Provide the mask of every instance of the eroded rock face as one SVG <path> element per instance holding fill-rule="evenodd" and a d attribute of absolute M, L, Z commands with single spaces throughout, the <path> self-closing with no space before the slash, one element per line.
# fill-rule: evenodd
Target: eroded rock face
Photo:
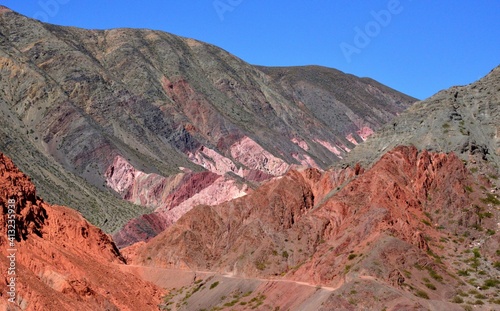
<path fill-rule="evenodd" d="M 112 164 L 108 168 L 105 175 L 108 186 L 120 194 L 126 200 L 139 205 L 154 208 L 171 209 L 198 192 L 209 186 L 221 176 L 210 172 L 202 172 L 196 173 L 192 172 L 182 173 L 167 177 L 152 173 L 148 174 L 136 169 L 128 161 L 118 155 Z"/>
<path fill-rule="evenodd" d="M 470 209 L 479 205 L 478 194 L 480 187 L 456 155 L 424 151 L 420 152 L 415 147 L 399 147 L 387 153 L 370 169 L 364 170 L 360 165 L 323 173 L 313 168 L 298 172 L 292 170 L 282 177 L 275 178 L 245 197 L 213 207 L 199 206 L 190 211 L 174 225 L 152 240 L 125 250 L 125 254 L 134 262 L 150 264 L 154 266 L 219 271 L 247 278 L 255 277 L 281 280 L 280 275 L 285 279 L 303 284 L 319 284 L 336 290 L 322 304 L 320 310 L 329 310 L 343 307 L 347 310 L 380 308 L 386 307 L 390 310 L 413 309 L 459 310 L 460 306 L 449 302 L 461 286 L 464 291 L 473 289 L 454 276 L 456 258 L 448 258 L 459 249 L 463 251 L 471 247 L 450 240 L 478 225 L 479 220 Z M 498 236 L 487 238 L 478 231 L 469 241 L 478 241 L 475 247 L 486 241 L 487 248 L 498 243 Z M 480 252 L 491 262 L 499 259 L 484 246 Z M 491 219 L 487 225 L 489 229 L 497 227 L 494 221 L 499 213 L 490 207 Z M 285 307 L 291 297 L 272 301 Z M 274 295 L 272 285 L 261 291 L 266 295 Z M 419 299 L 424 291 L 432 300 Z M 495 277 L 495 273 L 487 268 L 491 275 L 485 278 Z"/>
<path fill-rule="evenodd" d="M 49 205 L 36 195 L 36 190 L 29 178 L 17 169 L 10 159 L 0 153 L 0 195 L 1 217 L 0 230 L 6 233 L 9 201 L 14 202 L 16 233 L 13 243 L 15 250 L 15 274 L 10 275 L 16 278 L 16 296 L 15 303 L 9 303 L 4 290 L 0 305 L 9 310 L 156 310 L 161 294 L 160 289 L 130 274 L 119 271 L 119 265 L 126 263 L 111 238 L 100 229 L 88 223 L 78 212 L 63 206 Z M 12 246 L 3 233 L 0 237 L 1 250 L 0 267 L 3 272 L 11 265 L 8 257 L 12 252 L 7 250 Z M 8 275 L 3 281 L 7 284 L 11 281 Z"/>
<path fill-rule="evenodd" d="M 174 223 L 186 213 L 198 205 L 217 205 L 246 195 L 248 190 L 246 185 L 237 184 L 233 179 L 217 175 L 217 179 L 203 189 L 196 190 L 196 187 L 190 187 L 190 182 L 186 182 L 178 189 L 169 196 L 165 204 L 160 207 L 153 213 L 141 216 L 130 221 L 118 232 L 113 236 L 119 248 L 125 247 L 137 242 L 143 241 L 147 241 L 159 234 Z M 202 185 L 195 179 L 189 180 L 196 186 Z M 204 173 L 200 173 L 195 176 L 199 176 Z"/>
<path fill-rule="evenodd" d="M 247 196 L 214 206 L 198 206 L 188 212 L 173 225 L 165 231 L 142 247 L 134 247 L 133 250 L 139 252 L 139 257 L 147 256 L 149 247 L 165 245 L 159 253 L 152 257 L 155 264 L 173 267 L 197 266 L 202 269 L 221 265 L 230 270 L 234 269 L 244 274 L 253 275 L 257 271 L 252 260 L 259 260 L 263 253 L 270 252 L 272 244 L 280 245 L 290 234 L 300 221 L 304 217 L 334 189 L 356 175 L 353 168 L 348 168 L 324 176 L 318 169 L 307 169 L 300 172 L 292 171 L 281 177 L 277 177 L 266 183 Z M 248 265 L 233 261 L 240 256 L 246 257 L 245 262 L 252 262 Z M 287 263 L 280 263 L 278 269 L 284 269 Z M 177 254 L 178 248 L 182 249 L 183 255 Z M 311 239 L 308 237 L 303 239 L 304 244 Z M 222 247 L 229 242 L 230 248 Z M 304 251 L 310 246 L 304 245 Z M 304 236 L 308 234 L 305 230 Z"/>
<path fill-rule="evenodd" d="M 423 224 L 422 220 L 427 218 L 426 213 L 433 216 L 433 221 L 441 226 L 448 228 L 453 232 L 464 207 L 470 206 L 472 200 L 464 189 L 465 185 L 472 183 L 472 176 L 468 173 L 460 159 L 454 154 L 419 152 L 415 147 L 399 147 L 384 155 L 373 167 L 349 183 L 312 213 L 307 227 L 320 223 L 318 235 L 325 241 L 324 245 L 319 245 L 311 261 L 305 263 L 294 275 L 300 278 L 311 278 L 319 283 L 339 277 L 342 273 L 327 266 L 318 267 L 318 263 L 331 261 L 340 264 L 338 254 L 347 254 L 351 251 L 366 252 L 365 247 L 372 248 L 377 241 L 388 234 L 405 244 L 411 245 L 403 248 L 419 250 L 415 258 L 425 254 L 430 249 L 426 237 L 438 235 L 434 225 L 430 227 Z"/>
<path fill-rule="evenodd" d="M 243 139 L 237 142 L 230 147 L 231 156 L 250 169 L 259 170 L 274 176 L 279 176 L 283 174 L 288 170 L 289 166 L 283 159 L 274 156 L 249 137 L 244 137 Z"/>
<path fill-rule="evenodd" d="M 247 194 L 248 186 L 237 181 L 232 177 L 219 175 L 214 172 L 187 172 L 168 177 L 164 177 L 154 173 L 148 174 L 136 169 L 126 160 L 121 157 L 117 156 L 105 174 L 108 185 L 122 196 L 125 200 L 154 209 L 155 213 L 148 213 L 131 220 L 113 236 L 119 247 L 123 247 L 139 241 L 148 240 L 161 232 L 177 220 L 185 213 L 197 205 L 216 205 Z M 257 170 L 245 170 L 249 180 L 262 181 L 272 176 Z"/>
<path fill-rule="evenodd" d="M 245 137 L 230 147 L 231 159 L 222 155 L 218 152 L 203 145 L 195 151 L 187 153 L 188 157 L 192 162 L 201 166 L 209 171 L 219 175 L 224 175 L 227 173 L 233 173 L 245 180 L 258 182 L 266 180 L 274 176 L 279 176 L 285 173 L 291 166 L 279 158 L 275 157 L 250 138 Z"/>
<path fill-rule="evenodd" d="M 398 147 L 384 155 L 373 167 L 366 171 L 359 166 L 322 173 L 318 170 L 290 171 L 285 175 L 269 181 L 249 195 L 220 205 L 195 207 L 164 232 L 146 243 L 124 251 L 133 262 L 163 267 L 185 267 L 229 272 L 242 276 L 270 277 L 280 275 L 296 281 L 340 287 L 355 281 L 373 283 L 365 295 L 373 295 L 374 290 L 393 287 L 407 291 L 407 284 L 420 285 L 405 277 L 402 271 L 411 271 L 415 274 L 422 273 L 414 267 L 425 267 L 443 275 L 444 280 L 434 298 L 446 300 L 445 296 L 454 291 L 457 280 L 447 276 L 443 269 L 428 253 L 441 251 L 428 241 L 438 241 L 442 237 L 471 225 L 458 224 L 464 209 L 476 201 L 465 188 L 475 180 L 455 154 L 420 152 L 415 147 Z M 427 215 L 433 216 L 431 225 Z M 399 298 L 399 293 L 388 300 Z M 350 270 L 354 263 L 357 270 Z"/>

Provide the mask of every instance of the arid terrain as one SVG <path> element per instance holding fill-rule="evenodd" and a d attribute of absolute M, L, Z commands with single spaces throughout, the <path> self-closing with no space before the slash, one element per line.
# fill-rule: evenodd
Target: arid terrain
<path fill-rule="evenodd" d="M 451 87 L 421 102 L 368 78 L 361 78 L 325 67 L 265 67 L 251 65 L 212 45 L 158 31 L 129 29 L 89 30 L 40 23 L 0 6 L 0 202 L 3 233 L 0 237 L 0 267 L 5 273 L 0 299 L 0 310 L 312 310 L 500 310 L 500 66 L 470 85 Z M 8 295 L 14 287 L 14 302 Z"/>
<path fill-rule="evenodd" d="M 124 265 L 125 261 L 111 238 L 100 229 L 90 224 L 77 212 L 70 208 L 48 204 L 37 196 L 35 187 L 28 177 L 18 170 L 9 158 L 0 153 L 0 202 L 2 206 L 2 220 L 0 227 L 3 233 L 7 232 L 8 200 L 14 200 L 15 221 L 15 239 L 10 241 L 4 233 L 0 237 L 1 254 L 0 259 L 1 271 L 6 272 L 9 267 L 16 273 L 5 275 L 4 280 L 11 282 L 11 277 L 15 278 L 16 303 L 11 303 L 6 300 L 10 297 L 2 285 L 0 306 L 5 310 L 156 310 L 164 290 L 144 281 L 133 275 L 120 270 L 119 265 Z M 14 254 L 15 260 L 8 258 Z"/>
<path fill-rule="evenodd" d="M 1 129 L 0 149 L 8 155 L 16 158 L 16 164 L 31 177 L 47 201 L 75 207 L 92 223 L 113 234 L 121 247 L 154 236 L 196 204 L 215 204 L 247 194 L 261 182 L 297 166 L 309 166 L 325 169 L 342 158 L 355 146 L 417 100 L 369 79 L 363 79 L 323 67 L 267 68 L 255 67 L 217 47 L 191 39 L 151 30 L 118 29 L 98 31 L 48 25 L 22 16 L 4 7 L 0 10 L 0 70 Z"/>

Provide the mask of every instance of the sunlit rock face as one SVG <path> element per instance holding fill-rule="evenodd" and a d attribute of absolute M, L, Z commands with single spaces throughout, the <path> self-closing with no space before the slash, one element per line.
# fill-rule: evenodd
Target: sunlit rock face
<path fill-rule="evenodd" d="M 125 261 L 110 236 L 84 219 L 81 214 L 68 207 L 49 204 L 36 195 L 36 190 L 31 180 L 18 169 L 9 158 L 0 153 L 0 193 L 1 219 L 0 228 L 2 232 L 7 233 L 8 210 L 13 209 L 15 217 L 15 239 L 9 241 L 6 234 L 0 235 L 0 268 L 6 272 L 9 266 L 13 268 L 14 273 L 6 277 L 7 284 L 11 283 L 10 277 L 15 277 L 15 298 L 10 303 L 4 291 L 0 306 L 4 310 L 156 310 L 162 294 L 161 290 L 131 274 L 122 272 L 119 268 Z M 14 254 L 14 266 L 8 256 Z"/>

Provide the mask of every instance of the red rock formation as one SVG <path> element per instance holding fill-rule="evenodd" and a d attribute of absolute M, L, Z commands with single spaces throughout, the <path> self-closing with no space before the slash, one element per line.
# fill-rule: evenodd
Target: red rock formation
<path fill-rule="evenodd" d="M 318 169 L 307 169 L 301 172 L 291 171 L 284 176 L 275 178 L 257 189 L 254 193 L 238 199 L 212 207 L 206 206 L 197 207 L 189 212 L 176 223 L 144 246 L 135 247 L 123 250 L 130 258 L 134 258 L 133 253 L 138 253 L 140 258 L 152 257 L 150 261 L 161 266 L 178 267 L 196 267 L 202 269 L 207 269 L 213 266 L 220 259 L 223 263 L 224 269 L 233 269 L 233 265 L 239 256 L 249 256 L 244 260 L 251 265 L 235 268 L 246 274 L 255 274 L 254 262 L 259 260 L 263 253 L 270 253 L 272 244 L 281 244 L 283 240 L 303 217 L 333 189 L 339 186 L 354 175 L 354 169 L 349 168 L 327 175 L 322 175 Z M 306 238 L 302 240 L 304 250 L 313 245 L 307 245 L 309 233 L 305 230 L 301 234 Z M 153 256 L 148 255 L 152 248 L 160 251 Z M 286 269 L 287 263 L 279 263 L 280 269 Z M 141 263 L 141 258 L 136 261 Z"/>
<path fill-rule="evenodd" d="M 159 302 L 160 290 L 130 274 L 121 272 L 119 268 L 125 261 L 109 236 L 96 227 L 88 223 L 77 211 L 61 206 L 49 205 L 36 196 L 36 189 L 27 176 L 18 170 L 9 158 L 0 153 L 0 204 L 1 208 L 0 223 L 0 269 L 6 272 L 8 267 L 15 267 L 15 273 L 6 276 L 3 280 L 7 286 L 11 281 L 10 277 L 15 277 L 15 302 L 8 302 L 9 295 L 2 289 L 0 305 L 9 310 L 156 310 Z M 9 240 L 6 234 L 9 209 L 15 212 L 15 239 Z M 11 261 L 7 256 L 15 253 L 15 261 Z"/>
<path fill-rule="evenodd" d="M 411 269 L 416 262 L 441 270 L 426 253 L 429 249 L 428 239 L 439 240 L 441 234 L 435 225 L 428 225 L 423 222 L 428 219 L 426 212 L 436 216 L 431 220 L 453 231 L 462 212 L 462 208 L 473 202 L 463 187 L 473 181 L 460 159 L 453 154 L 419 152 L 415 147 L 398 147 L 385 155 L 370 169 L 366 172 L 360 167 L 322 173 L 312 168 L 301 172 L 291 171 L 284 176 L 273 179 L 245 197 L 216 206 L 199 206 L 189 212 L 170 228 L 147 243 L 125 252 L 134 262 L 167 267 L 216 270 L 235 273 L 244 276 L 273 276 L 284 274 L 289 278 L 310 283 L 336 285 L 348 281 L 344 267 L 350 264 L 347 256 L 351 253 L 378 254 L 376 258 L 366 259 L 366 266 L 361 271 L 367 277 L 389 284 L 401 282 L 400 275 L 394 270 Z M 371 266 L 372 262 L 380 262 L 380 267 Z M 455 284 L 456 280 L 450 279 L 449 284 Z"/>
<path fill-rule="evenodd" d="M 425 237 L 439 236 L 438 229 L 424 224 L 423 220 L 430 221 L 425 213 L 433 213 L 433 221 L 449 228 L 456 226 L 455 219 L 461 215 L 463 207 L 469 205 L 472 201 L 464 189 L 465 185 L 472 184 L 472 180 L 460 159 L 453 154 L 419 152 L 415 147 L 399 147 L 384 155 L 372 168 L 349 183 L 312 213 L 305 226 L 320 226 L 319 234 L 325 243 L 318 246 L 312 259 L 301 267 L 294 275 L 300 279 L 314 280 L 316 282 L 329 282 L 342 274 L 319 263 L 330 262 L 343 263 L 338 260 L 340 254 L 346 254 L 357 249 L 364 252 L 368 244 L 376 244 L 386 235 L 392 236 L 420 250 L 424 254 L 429 248 Z"/>

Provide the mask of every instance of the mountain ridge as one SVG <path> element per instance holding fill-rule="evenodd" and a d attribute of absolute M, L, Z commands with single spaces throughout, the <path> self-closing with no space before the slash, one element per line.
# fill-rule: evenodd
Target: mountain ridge
<path fill-rule="evenodd" d="M 414 145 L 421 150 L 425 149 L 443 152 L 454 152 L 470 164 L 481 163 L 485 160 L 495 167 L 490 173 L 495 174 L 494 170 L 500 166 L 500 149 L 498 120 L 500 119 L 498 89 L 500 82 L 500 66 L 496 66 L 484 77 L 473 83 L 463 86 L 456 86 L 441 91 L 425 100 L 418 102 L 381 129 L 365 143 L 349 154 L 350 164 L 358 162 L 372 163 L 385 148 L 390 148 L 400 144 L 409 144 Z M 489 172 L 488 168 L 483 169 Z M 418 132 L 417 136 L 414 131 Z"/>
<path fill-rule="evenodd" d="M 411 104 L 415 99 L 375 83 L 359 82 L 354 90 L 367 95 L 366 87 L 379 95 L 365 98 L 348 97 L 327 103 L 313 94 L 321 88 L 312 81 L 305 98 L 298 98 L 256 67 L 212 45 L 158 31 L 129 29 L 89 30 L 40 23 L 9 10 L 3 10 L 0 16 L 0 59 L 2 66 L 0 73 L 2 124 L 6 124 L 0 131 L 0 149 L 12 157 L 18 166 L 30 175 L 46 200 L 75 207 L 93 223 L 112 233 L 117 233 L 129 220 L 139 221 L 138 230 L 144 224 L 139 216 L 163 209 L 161 219 L 175 207 L 160 200 L 183 188 L 182 183 L 203 178 L 196 175 L 208 171 L 219 175 L 229 184 L 206 185 L 207 191 L 226 191 L 229 200 L 244 189 L 252 189 L 264 180 L 282 174 L 292 167 L 305 165 L 324 169 L 342 157 L 377 128 Z M 329 81 L 336 94 L 343 94 L 342 75 Z M 386 98 L 385 111 L 373 108 L 370 99 L 379 106 L 377 96 Z M 144 203 L 143 197 L 149 192 L 158 194 L 157 200 Z M 322 68 L 323 76 L 338 75 L 335 70 Z M 141 191 L 124 191 L 119 185 L 134 189 L 140 184 Z M 350 100 L 356 100 L 357 111 L 350 110 Z M 150 235 L 146 232 L 130 232 L 137 236 Z M 323 89 L 323 93 L 328 99 L 334 96 Z M 320 113 L 314 110 L 329 104 Z M 326 122 L 317 116 L 327 116 Z"/>

